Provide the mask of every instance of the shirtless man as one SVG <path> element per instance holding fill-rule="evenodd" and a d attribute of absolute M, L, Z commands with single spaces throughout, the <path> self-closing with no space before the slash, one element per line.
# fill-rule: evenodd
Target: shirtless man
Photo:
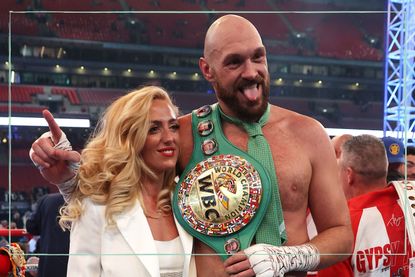
<path fill-rule="evenodd" d="M 340 185 L 335 156 L 328 136 L 322 126 L 313 119 L 276 106 L 271 105 L 269 121 L 261 129 L 270 146 L 275 166 L 278 182 L 288 240 L 284 246 L 274 247 L 259 244 L 249 248 L 247 252 L 241 252 L 231 257 L 224 263 L 206 245 L 196 242 L 194 252 L 198 254 L 196 261 L 199 276 L 223 276 L 227 274 L 239 276 L 277 276 L 296 270 L 304 271 L 323 268 L 348 257 L 340 254 L 350 253 L 352 249 L 353 239 L 346 201 Z M 226 15 L 215 21 L 206 33 L 204 56 L 200 59 L 199 66 L 204 76 L 213 86 L 220 106 L 225 114 L 247 121 L 257 121 L 265 111 L 269 99 L 270 79 L 267 67 L 266 51 L 258 31 L 248 20 L 236 15 Z M 50 139 L 44 138 L 36 141 L 32 147 L 34 151 L 31 155 L 33 161 L 42 167 L 42 175 L 51 182 L 57 184 L 69 179 L 74 175 L 62 160 L 77 161 L 76 154 L 53 149 Z M 180 118 L 180 134 L 183 138 L 179 166 L 182 170 L 191 158 L 193 147 L 190 114 Z M 243 128 L 222 120 L 224 134 L 234 145 L 243 150 L 247 149 L 248 136 Z M 311 247 L 313 255 L 319 257 L 306 267 L 290 267 L 283 269 L 293 256 L 301 260 L 303 247 Z M 311 210 L 319 234 L 309 242 L 306 227 L 307 207 Z M 274 260 L 277 255 L 244 255 L 255 253 L 276 253 L 282 250 L 296 255 L 279 255 L 282 264 Z M 53 133 L 60 133 L 59 128 L 53 124 L 51 117 L 47 115 L 48 122 L 53 125 Z M 304 272 L 292 272 L 296 276 L 304 276 Z M 275 272 L 266 271 L 275 268 Z"/>

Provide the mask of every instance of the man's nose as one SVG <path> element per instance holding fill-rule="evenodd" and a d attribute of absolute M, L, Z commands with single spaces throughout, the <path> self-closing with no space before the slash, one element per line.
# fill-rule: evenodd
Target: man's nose
<path fill-rule="evenodd" d="M 256 64 L 249 60 L 247 60 L 244 65 L 242 74 L 242 78 L 247 79 L 255 79 L 258 74 L 258 70 Z"/>

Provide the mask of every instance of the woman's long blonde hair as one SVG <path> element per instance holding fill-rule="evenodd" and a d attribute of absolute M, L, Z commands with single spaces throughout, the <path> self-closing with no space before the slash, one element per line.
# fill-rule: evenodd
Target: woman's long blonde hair
<path fill-rule="evenodd" d="M 81 164 L 78 177 L 78 184 L 68 203 L 61 210 L 60 224 L 64 228 L 70 229 L 70 223 L 77 220 L 82 215 L 82 200 L 88 197 L 95 203 L 106 205 L 105 216 L 109 225 L 114 225 L 114 215 L 121 213 L 133 206 L 134 202 L 138 199 L 146 213 L 142 200 L 143 178 L 156 178 L 155 174 L 146 164 L 142 158 L 141 153 L 144 146 L 150 125 L 149 118 L 149 113 L 153 100 L 158 99 L 166 100 L 178 114 L 177 108 L 172 102 L 167 92 L 157 86 L 149 86 L 131 92 L 112 103 L 107 109 L 81 155 Z M 174 185 L 175 170 L 174 168 L 165 172 L 163 187 L 158 197 L 158 208 L 162 211 L 171 210 L 170 193 Z"/>

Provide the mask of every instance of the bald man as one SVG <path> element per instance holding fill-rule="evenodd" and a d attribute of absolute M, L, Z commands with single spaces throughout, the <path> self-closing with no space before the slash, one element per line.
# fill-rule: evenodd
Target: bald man
<path fill-rule="evenodd" d="M 225 15 L 214 22 L 208 30 L 205 39 L 204 56 L 200 58 L 199 66 L 204 76 L 213 86 L 219 105 L 197 110 L 193 115 L 185 115 L 180 120 L 180 132 L 182 145 L 179 160 L 179 167 L 182 171 L 200 155 L 201 149 L 195 119 L 219 113 L 213 133 L 218 132 L 227 139 L 222 139 L 224 144 L 232 144 L 232 152 L 243 152 L 248 159 L 248 133 L 242 125 L 263 122 L 262 133 L 269 145 L 273 172 L 266 170 L 268 176 L 276 173 L 276 180 L 270 184 L 278 192 L 283 213 L 282 229 L 275 228 L 275 236 L 282 231 L 286 231 L 287 239 L 282 246 L 275 246 L 263 243 L 254 245 L 228 258 L 224 263 L 212 249 L 200 241 L 195 242 L 196 263 L 198 276 L 275 276 L 304 276 L 306 271 L 324 268 L 347 257 L 339 254 L 350 253 L 352 249 L 353 237 L 345 198 L 340 186 L 335 155 L 328 136 L 319 122 L 303 115 L 269 104 L 270 78 L 267 66 L 266 50 L 258 31 L 252 23 L 242 17 L 234 15 Z M 32 147 L 34 151 L 31 155 L 33 161 L 42 167 L 42 173 L 55 183 L 62 183 L 68 179 L 68 175 L 64 174 L 65 178 L 60 178 L 57 172 L 62 171 L 68 172 L 68 168 L 56 170 L 55 161 L 60 161 L 64 158 L 73 162 L 78 161 L 59 150 L 50 151 L 52 142 L 45 138 L 35 142 Z M 306 228 L 306 215 L 309 207 L 320 235 L 309 241 Z M 226 147 L 220 144 L 203 154 L 207 156 L 218 154 Z M 74 182 L 69 180 L 59 188 L 69 193 Z M 216 200 L 201 203 L 206 206 L 216 204 Z M 262 157 L 252 157 L 262 163 Z M 233 247 L 234 242 L 227 246 Z M 53 158 L 47 153 L 53 153 Z"/>

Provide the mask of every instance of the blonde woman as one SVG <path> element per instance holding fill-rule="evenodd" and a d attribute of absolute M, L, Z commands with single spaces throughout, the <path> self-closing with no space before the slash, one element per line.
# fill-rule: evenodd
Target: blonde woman
<path fill-rule="evenodd" d="M 132 92 L 118 99 L 107 109 L 98 126 L 94 135 L 87 144 L 81 155 L 81 164 L 78 177 L 78 186 L 61 212 L 61 225 L 71 229 L 68 276 L 118 276 L 195 276 L 194 262 L 191 258 L 192 246 L 192 237 L 183 230 L 173 217 L 170 201 L 171 191 L 174 185 L 175 167 L 179 152 L 179 126 L 177 120 L 177 109 L 172 103 L 167 93 L 159 87 L 150 86 Z"/>

